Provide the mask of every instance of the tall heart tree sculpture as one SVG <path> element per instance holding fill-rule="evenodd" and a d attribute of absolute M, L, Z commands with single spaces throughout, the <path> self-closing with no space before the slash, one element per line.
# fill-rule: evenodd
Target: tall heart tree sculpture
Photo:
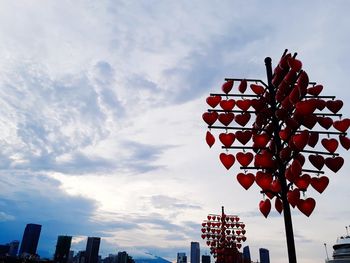
<path fill-rule="evenodd" d="M 223 130 L 218 137 L 225 152 L 221 153 L 219 158 L 224 167 L 229 170 L 237 162 L 243 171 L 237 174 L 238 183 L 247 190 L 255 183 L 260 187 L 263 198 L 258 205 L 263 216 L 268 217 L 271 209 L 271 200 L 274 200 L 275 209 L 284 216 L 289 262 L 296 263 L 296 255 L 290 206 L 298 209 L 305 215 L 309 217 L 315 208 L 316 202 L 312 197 L 306 197 L 306 193 L 311 187 L 321 194 L 328 187 L 329 179 L 325 174 L 325 168 L 335 173 L 343 166 L 344 160 L 337 152 L 339 144 L 348 151 L 350 147 L 350 140 L 347 136 L 346 132 L 350 125 L 350 119 L 344 118 L 338 113 L 344 103 L 340 100 L 336 100 L 335 96 L 320 96 L 323 86 L 314 82 L 310 82 L 307 74 L 302 68 L 302 62 L 296 58 L 297 54 L 291 55 L 286 49 L 273 72 L 271 58 L 265 58 L 265 62 L 268 84 L 259 79 L 239 79 L 227 78 L 222 86 L 223 93 L 213 93 L 206 99 L 207 103 L 211 108 L 201 116 L 208 125 L 209 130 L 206 135 L 206 142 L 211 147 L 215 144 L 216 138 L 210 131 L 215 130 Z M 238 82 L 238 93 L 232 93 L 234 82 Z M 235 149 L 235 155 L 228 152 Z"/>
<path fill-rule="evenodd" d="M 227 263 L 238 262 L 240 255 L 238 249 L 240 249 L 242 245 L 241 242 L 246 242 L 246 235 L 245 224 L 239 220 L 241 219 L 236 215 L 228 215 L 224 213 L 224 207 L 222 207 L 222 211 L 221 215 L 211 214 L 207 215 L 207 220 L 204 220 L 202 224 L 202 238 L 206 239 L 206 243 L 210 248 L 210 252 L 213 256 L 217 262 Z"/>

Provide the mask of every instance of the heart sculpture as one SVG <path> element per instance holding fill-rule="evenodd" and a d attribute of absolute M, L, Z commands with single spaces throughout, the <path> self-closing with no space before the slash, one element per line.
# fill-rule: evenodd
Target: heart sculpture
<path fill-rule="evenodd" d="M 237 107 L 244 111 L 246 111 L 250 108 L 251 104 L 251 101 L 248 99 L 244 100 L 237 100 L 236 103 Z"/>
<path fill-rule="evenodd" d="M 247 82 L 244 78 L 240 83 L 238 89 L 241 93 L 244 93 L 246 90 L 247 86 Z"/>
<path fill-rule="evenodd" d="M 271 204 L 270 199 L 265 199 L 267 200 L 261 200 L 259 204 L 259 208 L 261 212 L 264 216 L 266 219 L 267 217 L 270 212 L 271 208 Z"/>
<path fill-rule="evenodd" d="M 206 101 L 208 105 L 209 105 L 213 108 L 214 108 L 219 104 L 221 100 L 221 96 L 211 96 L 207 97 Z"/>
<path fill-rule="evenodd" d="M 307 89 L 307 93 L 313 96 L 317 96 L 322 92 L 323 88 L 323 86 L 321 85 L 316 85 L 312 87 Z"/>
<path fill-rule="evenodd" d="M 222 86 L 222 91 L 226 94 L 228 94 L 231 90 L 233 86 L 233 81 L 226 81 Z"/>
<path fill-rule="evenodd" d="M 289 203 L 293 208 L 299 203 L 300 199 L 300 193 L 299 189 L 295 188 L 297 189 L 291 190 L 289 190 L 287 194 L 287 199 Z"/>
<path fill-rule="evenodd" d="M 281 214 L 283 210 L 283 204 L 280 198 L 276 198 L 275 201 L 275 208 L 277 211 L 277 212 Z"/>
<path fill-rule="evenodd" d="M 336 121 L 333 123 L 333 127 L 339 131 L 345 133 L 348 129 L 350 125 L 350 119 L 344 119 L 342 120 Z"/>
<path fill-rule="evenodd" d="M 247 167 L 252 161 L 254 157 L 252 153 L 248 152 L 246 153 L 240 152 L 236 154 L 236 158 L 239 163 L 244 167 Z"/>
<path fill-rule="evenodd" d="M 215 137 L 208 131 L 207 130 L 206 137 L 206 141 L 209 147 L 212 147 L 215 142 Z"/>
<path fill-rule="evenodd" d="M 250 87 L 255 94 L 261 95 L 265 92 L 265 88 L 263 86 L 254 84 L 251 84 Z"/>
<path fill-rule="evenodd" d="M 235 100 L 231 99 L 227 100 L 221 100 L 220 103 L 221 108 L 226 111 L 229 111 L 233 109 L 235 105 Z"/>
<path fill-rule="evenodd" d="M 294 184 L 302 191 L 306 191 L 311 181 L 311 179 L 310 175 L 306 174 L 303 174 L 303 175 L 299 177 L 295 180 L 294 179 Z"/>
<path fill-rule="evenodd" d="M 319 155 L 309 155 L 309 157 L 308 157 L 311 164 L 319 170 L 321 170 L 323 168 L 325 161 L 323 156 Z"/>
<path fill-rule="evenodd" d="M 292 140 L 295 147 L 299 150 L 303 150 L 307 144 L 308 143 L 309 135 L 308 131 L 303 130 L 301 133 L 294 135 Z"/>
<path fill-rule="evenodd" d="M 231 154 L 221 153 L 219 157 L 222 163 L 226 168 L 228 171 L 231 168 L 235 161 L 235 157 Z"/>
<path fill-rule="evenodd" d="M 325 190 L 329 183 L 329 181 L 328 177 L 324 176 L 320 176 L 322 177 L 315 177 L 311 178 L 311 185 L 314 189 L 320 193 L 321 193 Z"/>
<path fill-rule="evenodd" d="M 312 198 L 308 198 L 304 200 L 302 199 L 300 199 L 297 205 L 298 209 L 304 214 L 308 217 L 310 216 L 314 209 L 316 204 L 316 201 Z"/>
<path fill-rule="evenodd" d="M 329 157 L 325 159 L 325 163 L 327 167 L 331 170 L 336 173 L 343 165 L 344 163 L 344 159 L 341 157 L 337 157 L 331 158 L 333 157 Z"/>
<path fill-rule="evenodd" d="M 336 113 L 342 108 L 343 104 L 344 103 L 340 100 L 331 101 L 333 100 L 326 102 L 326 106 L 331 112 Z"/>
<path fill-rule="evenodd" d="M 216 112 L 207 112 L 202 115 L 203 120 L 210 126 L 213 125 L 218 118 L 218 113 Z"/>
<path fill-rule="evenodd" d="M 256 180 L 257 185 L 258 185 L 264 190 L 269 190 L 272 180 L 272 175 L 270 174 L 259 171 L 258 171 L 256 175 L 255 182 Z"/>
<path fill-rule="evenodd" d="M 219 135 L 219 139 L 225 147 L 231 147 L 233 143 L 234 142 L 236 137 L 235 136 L 233 133 L 222 133 Z"/>
<path fill-rule="evenodd" d="M 340 135 L 339 138 L 339 140 L 342 146 L 347 150 L 349 150 L 350 148 L 350 139 L 347 137 L 343 135 Z"/>
<path fill-rule="evenodd" d="M 251 187 L 255 180 L 255 176 L 251 173 L 246 174 L 242 173 L 238 173 L 240 174 L 237 174 L 237 180 L 241 185 L 244 189 L 248 190 Z"/>
<path fill-rule="evenodd" d="M 325 149 L 331 153 L 333 153 L 337 150 L 338 146 L 338 141 L 335 139 L 334 138 L 330 139 L 325 138 L 321 140 L 321 142 Z"/>
<path fill-rule="evenodd" d="M 232 122 L 234 118 L 234 114 L 230 112 L 226 113 L 223 113 L 219 114 L 218 119 L 223 125 L 227 126 Z"/>
<path fill-rule="evenodd" d="M 332 126 L 333 122 L 332 118 L 328 117 L 318 117 L 317 120 L 320 125 L 324 128 L 328 130 L 331 126 Z"/>
<path fill-rule="evenodd" d="M 250 140 L 252 136 L 252 132 L 248 130 L 246 131 L 237 131 L 235 134 L 236 137 L 239 142 L 244 145 Z"/>
<path fill-rule="evenodd" d="M 251 117 L 250 113 L 245 112 L 245 113 L 240 114 L 236 115 L 234 119 L 235 119 L 236 123 L 239 124 L 239 125 L 244 127 L 249 121 Z"/>
<path fill-rule="evenodd" d="M 319 134 L 317 133 L 310 133 L 309 137 L 308 142 L 307 144 L 311 147 L 315 147 L 319 139 Z"/>

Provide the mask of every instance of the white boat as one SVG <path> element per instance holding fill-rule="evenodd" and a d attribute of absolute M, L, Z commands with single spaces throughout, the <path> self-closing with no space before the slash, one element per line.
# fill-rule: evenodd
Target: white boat
<path fill-rule="evenodd" d="M 344 236 L 338 237 L 336 242 L 333 246 L 334 251 L 333 252 L 333 259 L 328 259 L 327 258 L 326 263 L 350 263 L 350 236 L 348 235 Z"/>

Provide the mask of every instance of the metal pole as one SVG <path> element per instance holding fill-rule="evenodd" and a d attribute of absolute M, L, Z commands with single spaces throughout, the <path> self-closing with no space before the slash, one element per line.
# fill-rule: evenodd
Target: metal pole
<path fill-rule="evenodd" d="M 274 141 L 276 145 L 277 152 L 276 156 L 278 164 L 278 176 L 280 181 L 281 187 L 281 197 L 283 205 L 283 211 L 285 227 L 286 236 L 288 252 L 289 263 L 297 263 L 294 238 L 292 221 L 290 207 L 288 202 L 287 197 L 288 188 L 285 176 L 284 175 L 286 168 L 283 164 L 279 157 L 279 153 L 281 149 L 281 144 L 282 146 L 281 140 L 279 136 L 280 128 L 277 117 L 273 113 L 272 120 L 274 127 Z M 265 59 L 266 73 L 267 71 L 268 86 L 271 97 L 271 104 L 272 112 L 276 112 L 276 100 L 274 99 L 275 95 L 275 88 L 272 84 L 272 61 L 270 57 L 266 57 Z"/>

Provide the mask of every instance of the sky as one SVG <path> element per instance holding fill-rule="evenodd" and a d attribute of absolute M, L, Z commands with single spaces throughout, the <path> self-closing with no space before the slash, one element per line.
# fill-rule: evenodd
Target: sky
<path fill-rule="evenodd" d="M 0 6 L 0 244 L 16 239 L 21 240 L 26 223 L 43 224 L 38 253 L 45 255 L 53 254 L 58 235 L 73 235 L 72 248 L 76 251 L 85 249 L 87 236 L 100 236 L 102 240 L 100 252 L 104 256 L 124 249 L 136 257 L 150 253 L 174 261 L 178 252 L 185 252 L 189 255 L 190 241 L 199 241 L 202 254 L 210 252 L 201 238 L 201 223 L 209 213 L 219 213 L 223 205 L 227 214 L 237 214 L 246 225 L 247 237 L 253 260 L 257 261 L 259 247 L 269 248 L 271 262 L 288 262 L 283 217 L 273 211 L 267 219 L 259 212 L 258 205 L 262 197 L 256 184 L 246 192 L 236 181 L 237 167 L 227 170 L 220 164 L 218 157 L 221 150 L 217 145 L 211 150 L 205 142 L 207 127 L 200 116 L 209 108 L 204 99 L 212 92 L 219 92 L 225 77 L 265 79 L 264 57 L 270 56 L 275 66 L 285 48 L 297 53 L 311 80 L 324 85 L 323 95 L 334 95 L 345 102 L 341 112 L 346 117 L 350 116 L 350 94 L 347 90 L 350 60 L 348 45 L 350 38 L 349 0 L 322 1 L 253 1 L 232 1 L 106 0 L 47 1 L 31 0 L 24 1 L 2 0 Z M 316 199 L 317 205 L 312 215 L 308 218 L 296 210 L 292 211 L 298 263 L 320 263 L 326 256 L 324 242 L 328 247 L 328 254 L 332 255 L 332 246 L 338 236 L 345 234 L 345 226 L 349 225 L 349 152 L 339 150 L 345 161 L 343 168 L 336 174 L 326 171 L 331 183 L 322 195 L 314 191 L 306 194 Z"/>

